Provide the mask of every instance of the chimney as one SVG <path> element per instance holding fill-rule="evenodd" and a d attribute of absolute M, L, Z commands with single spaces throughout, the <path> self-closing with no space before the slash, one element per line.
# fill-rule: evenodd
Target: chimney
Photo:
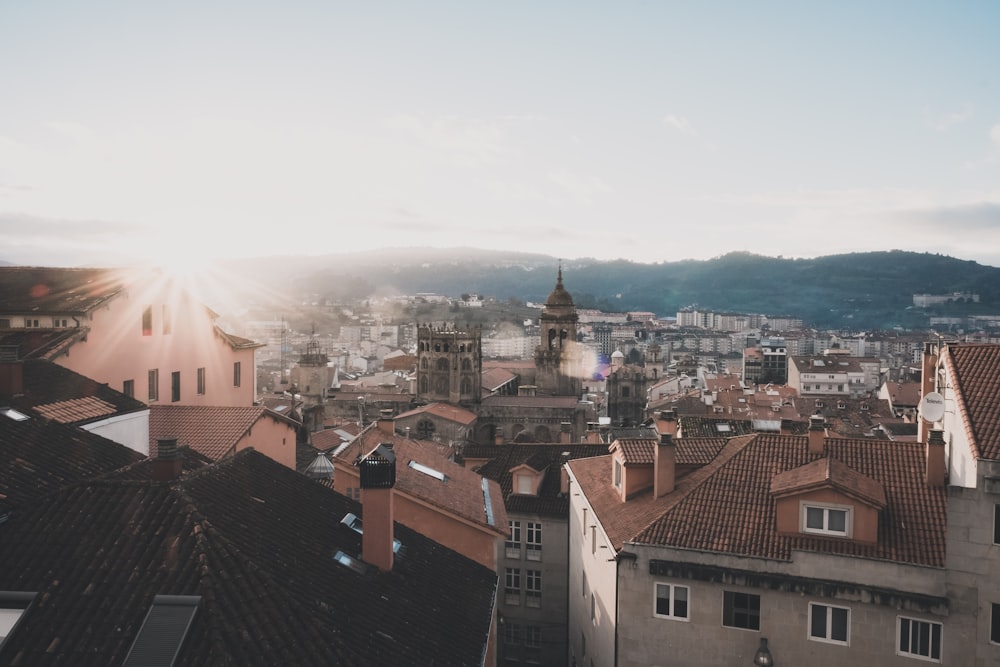
<path fill-rule="evenodd" d="M 570 459 L 570 451 L 565 451 L 561 453 L 560 460 L 560 492 L 564 497 L 569 491 L 569 482 L 568 471 L 566 465 Z"/>
<path fill-rule="evenodd" d="M 826 435 L 825 421 L 822 415 L 817 414 L 810 418 L 808 433 L 808 453 L 822 456 L 824 449 L 824 442 Z"/>
<path fill-rule="evenodd" d="M 499 446 L 504 444 L 503 427 L 496 427 L 495 431 L 494 440 L 494 444 Z"/>
<path fill-rule="evenodd" d="M 663 422 L 661 434 L 666 434 L 672 437 L 677 437 L 678 425 L 676 411 L 672 409 L 661 411 L 659 419 Z"/>
<path fill-rule="evenodd" d="M 943 431 L 939 429 L 931 429 L 926 446 L 926 485 L 933 487 L 945 486 L 946 474 L 945 449 L 945 443 Z"/>
<path fill-rule="evenodd" d="M 937 366 L 941 353 L 941 343 L 925 342 L 922 355 L 921 374 L 921 385 L 920 396 L 922 397 L 936 390 L 935 383 Z M 928 433 L 933 425 L 922 418 L 918 418 L 918 441 L 922 442 L 929 441 Z"/>
<path fill-rule="evenodd" d="M 784 436 L 785 435 L 792 435 L 792 431 L 794 420 L 787 418 L 782 418 L 780 421 L 780 429 L 779 434 Z"/>
<path fill-rule="evenodd" d="M 676 448 L 671 434 L 662 434 L 659 441 L 655 446 L 654 457 L 654 499 L 670 493 L 674 490 L 676 470 Z"/>
<path fill-rule="evenodd" d="M 183 461 L 177 446 L 177 438 L 157 439 L 157 456 L 152 462 L 151 476 L 153 480 L 158 482 L 175 480 L 180 476 L 183 465 Z"/>
<path fill-rule="evenodd" d="M 9 397 L 19 396 L 23 394 L 23 366 L 21 362 L 7 362 L 0 364 L 0 394 Z"/>
<path fill-rule="evenodd" d="M 360 458 L 354 463 L 359 469 L 361 493 L 363 529 L 362 542 L 362 560 L 384 571 L 391 571 L 393 567 L 394 511 L 393 503 L 396 468 L 396 457 L 390 443 L 381 443 L 366 456 Z"/>
<path fill-rule="evenodd" d="M 571 426 L 572 426 L 571 422 L 561 422 L 560 426 L 559 443 L 562 444 L 570 444 L 572 440 Z"/>
<path fill-rule="evenodd" d="M 391 415 L 391 410 L 382 410 L 377 421 L 377 427 L 379 431 L 389 435 L 394 435 L 394 421 Z"/>

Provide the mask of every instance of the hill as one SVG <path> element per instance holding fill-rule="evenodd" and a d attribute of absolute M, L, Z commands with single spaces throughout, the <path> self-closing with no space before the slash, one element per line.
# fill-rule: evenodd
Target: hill
<path fill-rule="evenodd" d="M 622 260 L 604 261 L 586 258 L 563 261 L 565 283 L 578 307 L 618 312 L 642 310 L 672 317 L 681 308 L 692 306 L 707 310 L 762 313 L 802 318 L 808 326 L 859 329 L 925 327 L 928 314 L 957 316 L 975 313 L 1000 314 L 1000 269 L 940 255 L 892 250 L 799 259 L 732 253 L 704 261 L 691 260 L 645 264 Z M 473 292 L 503 300 L 543 301 L 553 287 L 558 259 L 549 256 L 465 248 L 440 249 L 409 248 L 316 257 L 266 258 L 233 262 L 228 269 L 259 281 L 263 275 L 272 291 L 285 292 L 289 289 L 300 299 L 352 300 L 375 295 L 433 292 L 453 296 Z M 980 295 L 980 304 L 950 303 L 933 311 L 912 308 L 912 296 L 917 293 L 943 294 L 968 291 Z"/>

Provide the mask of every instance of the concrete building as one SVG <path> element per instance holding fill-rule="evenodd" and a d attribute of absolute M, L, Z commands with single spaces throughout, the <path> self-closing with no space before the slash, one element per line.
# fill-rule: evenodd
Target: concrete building
<path fill-rule="evenodd" d="M 662 439 L 621 440 L 613 444 L 609 456 L 570 461 L 570 661 L 587 665 L 750 665 L 764 643 L 777 665 L 908 665 L 916 658 L 952 664 L 970 664 L 961 639 L 942 640 L 942 627 L 952 619 L 945 573 L 945 500 L 943 453 L 923 444 L 827 437 L 822 423 L 814 423 L 807 436 L 760 434 L 721 439 L 672 439 L 671 419 L 657 421 Z"/>
<path fill-rule="evenodd" d="M 788 386 L 793 388 L 801 395 L 860 396 L 877 390 L 881 385 L 881 362 L 876 358 L 826 354 L 821 356 L 803 357 L 792 357 L 788 366 Z"/>

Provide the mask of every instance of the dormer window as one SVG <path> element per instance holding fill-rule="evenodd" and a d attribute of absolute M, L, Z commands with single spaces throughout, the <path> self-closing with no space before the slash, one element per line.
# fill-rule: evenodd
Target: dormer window
<path fill-rule="evenodd" d="M 821 534 L 842 537 L 849 537 L 851 532 L 851 507 L 819 505 L 802 502 L 802 532 Z"/>
<path fill-rule="evenodd" d="M 523 473 L 516 475 L 516 493 L 526 495 L 534 495 L 534 484 L 535 480 L 533 475 Z"/>
<path fill-rule="evenodd" d="M 622 486 L 623 472 L 623 468 L 622 463 L 619 459 L 614 459 L 613 464 L 613 481 L 615 488 L 620 490 Z"/>

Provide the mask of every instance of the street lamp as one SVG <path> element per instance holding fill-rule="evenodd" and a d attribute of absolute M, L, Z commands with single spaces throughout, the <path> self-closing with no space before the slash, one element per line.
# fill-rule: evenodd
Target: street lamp
<path fill-rule="evenodd" d="M 753 664 L 757 667 L 774 667 L 774 660 L 768 648 L 768 642 L 767 638 L 761 638 L 758 650 L 756 652 L 753 659 Z"/>

